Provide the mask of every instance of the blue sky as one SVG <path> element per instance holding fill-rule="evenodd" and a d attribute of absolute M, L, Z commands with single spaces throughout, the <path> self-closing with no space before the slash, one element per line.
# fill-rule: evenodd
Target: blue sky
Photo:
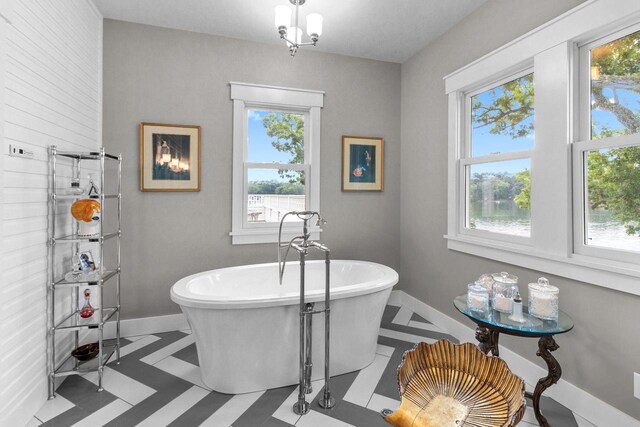
<path fill-rule="evenodd" d="M 248 112 L 248 162 L 269 163 L 273 162 L 288 163 L 291 157 L 289 153 L 280 152 L 273 147 L 271 143 L 271 138 L 267 136 L 263 123 L 263 119 L 270 111 L 265 111 L 249 109 Z M 269 180 L 286 181 L 279 177 L 276 169 L 249 169 L 249 182 L 254 181 L 267 181 Z"/>
<path fill-rule="evenodd" d="M 490 134 L 491 125 L 479 127 L 477 123 L 472 123 L 472 145 L 472 156 L 475 157 L 498 153 L 512 152 L 532 149 L 534 146 L 534 134 L 532 133 L 525 137 L 513 138 L 508 135 Z M 473 172 L 506 172 L 514 174 L 527 168 L 530 168 L 530 159 L 523 159 L 504 162 L 488 163 L 472 167 Z M 494 89 L 483 92 L 473 97 L 473 102 L 480 102 L 484 105 L 488 105 L 494 102 L 503 92 L 500 86 Z M 533 116 L 522 122 L 525 125 L 533 123 Z"/>

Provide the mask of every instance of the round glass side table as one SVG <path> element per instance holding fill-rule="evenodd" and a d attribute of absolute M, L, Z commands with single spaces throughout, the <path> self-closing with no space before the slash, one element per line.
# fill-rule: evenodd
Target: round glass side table
<path fill-rule="evenodd" d="M 573 320 L 565 313 L 560 310 L 558 321 L 542 320 L 529 315 L 526 306 L 523 307 L 523 321 L 513 321 L 508 314 L 490 309 L 484 312 L 473 311 L 467 307 L 467 295 L 462 295 L 454 298 L 454 307 L 477 324 L 476 337 L 480 349 L 486 354 L 490 353 L 499 357 L 499 351 L 498 342 L 500 333 L 524 337 L 539 338 L 537 355 L 545 361 L 548 369 L 548 375 L 539 380 L 532 394 L 527 392 L 527 397 L 532 399 L 536 418 L 540 426 L 550 427 L 540 408 L 540 397 L 544 391 L 560 379 L 562 372 L 560 365 L 551 353 L 559 348 L 553 337 L 555 335 L 565 333 L 571 330 L 574 325 Z"/>

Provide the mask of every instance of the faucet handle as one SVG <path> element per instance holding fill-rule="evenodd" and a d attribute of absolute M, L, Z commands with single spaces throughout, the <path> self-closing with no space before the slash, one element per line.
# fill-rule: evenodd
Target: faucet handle
<path fill-rule="evenodd" d="M 327 223 L 327 221 L 318 215 L 318 219 L 316 223 L 316 226 L 321 226 Z"/>

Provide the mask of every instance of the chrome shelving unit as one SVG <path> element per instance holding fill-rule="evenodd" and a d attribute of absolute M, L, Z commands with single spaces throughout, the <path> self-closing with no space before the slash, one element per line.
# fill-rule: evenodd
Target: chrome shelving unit
<path fill-rule="evenodd" d="M 55 380 L 59 377 L 98 371 L 98 392 L 103 390 L 102 384 L 104 368 L 114 354 L 118 363 L 120 359 L 120 322 L 121 246 L 122 162 L 122 155 L 108 155 L 103 148 L 96 152 L 81 152 L 59 151 L 55 146 L 51 146 L 49 152 L 49 169 L 50 179 L 49 202 L 49 234 L 47 300 L 47 338 L 49 389 L 49 399 L 55 398 Z M 59 204 L 63 201 L 72 201 L 86 198 L 97 199 L 101 204 L 99 235 L 87 237 L 78 235 L 78 224 L 71 216 L 70 212 L 64 214 L 72 223 L 73 234 L 59 236 L 56 229 L 59 218 L 63 214 L 58 212 Z M 100 193 L 92 195 L 77 195 L 59 194 L 57 163 L 64 160 L 71 168 L 73 178 L 80 178 L 81 164 L 86 161 L 97 165 Z M 77 281 L 64 279 L 65 271 L 58 271 L 56 254 L 58 250 L 67 250 L 72 255 L 79 255 L 81 243 L 99 247 L 99 263 L 95 274 Z M 74 348 L 78 348 L 82 332 L 88 333 L 93 330 L 97 330 L 99 351 L 97 357 L 87 361 L 81 362 L 72 357 L 70 351 L 57 364 L 56 334 L 73 333 Z M 80 317 L 79 301 L 82 291 L 87 287 L 98 293 L 94 314 L 88 319 Z M 117 194 L 105 194 L 105 162 L 117 162 Z M 64 290 L 70 291 L 70 308 L 61 319 L 56 320 L 56 293 Z M 114 200 L 117 204 L 117 222 L 116 229 L 105 232 L 103 222 L 106 214 L 113 214 L 105 201 Z M 116 265 L 109 268 L 105 267 L 104 247 L 106 242 L 115 239 L 116 251 Z M 115 317 L 115 340 L 107 346 L 104 341 L 104 328 L 107 322 Z M 103 306 L 104 288 L 114 288 L 115 296 L 115 305 L 111 307 Z"/>

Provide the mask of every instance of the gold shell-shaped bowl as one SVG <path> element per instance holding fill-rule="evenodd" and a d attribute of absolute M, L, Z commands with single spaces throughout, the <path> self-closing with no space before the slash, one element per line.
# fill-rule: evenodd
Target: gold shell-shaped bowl
<path fill-rule="evenodd" d="M 471 343 L 461 344 L 453 344 L 445 339 L 432 344 L 420 343 L 406 353 L 398 370 L 398 384 L 402 400 L 400 408 L 384 418 L 387 422 L 397 427 L 458 427 L 463 426 L 486 427 L 503 427 L 514 426 L 522 419 L 526 406 L 524 381 L 510 371 L 506 363 L 500 358 L 486 355 Z"/>

